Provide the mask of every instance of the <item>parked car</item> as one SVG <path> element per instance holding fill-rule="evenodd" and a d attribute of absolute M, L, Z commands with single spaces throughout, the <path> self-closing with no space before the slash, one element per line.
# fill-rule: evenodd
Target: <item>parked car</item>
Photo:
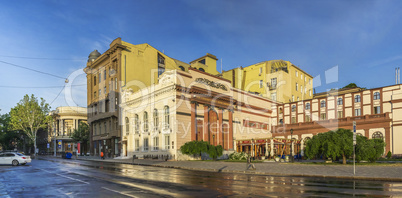
<path fill-rule="evenodd" d="M 14 166 L 16 166 L 20 164 L 24 165 L 31 162 L 31 158 L 28 156 L 23 155 L 23 154 L 11 152 L 7 152 L 3 153 L 0 153 L 0 164 L 10 164 Z"/>

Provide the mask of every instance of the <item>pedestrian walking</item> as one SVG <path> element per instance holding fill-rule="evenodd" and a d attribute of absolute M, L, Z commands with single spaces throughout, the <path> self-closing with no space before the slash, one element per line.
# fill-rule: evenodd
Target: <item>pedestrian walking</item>
<path fill-rule="evenodd" d="M 251 158 L 249 155 L 247 158 L 247 163 L 246 170 L 250 169 L 251 166 L 252 170 L 256 170 L 255 166 L 252 162 L 251 164 Z"/>
<path fill-rule="evenodd" d="M 101 159 L 103 159 L 104 161 L 105 157 L 104 159 L 104 154 L 102 150 L 100 154 Z"/>

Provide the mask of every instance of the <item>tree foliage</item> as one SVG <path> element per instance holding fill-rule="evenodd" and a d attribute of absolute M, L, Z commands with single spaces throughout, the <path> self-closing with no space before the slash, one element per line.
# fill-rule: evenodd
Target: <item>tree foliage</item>
<path fill-rule="evenodd" d="M 323 157 L 331 158 L 334 160 L 342 157 L 343 160 L 343 164 L 346 164 L 346 159 L 353 155 L 353 133 L 349 130 L 343 129 L 339 129 L 335 131 L 330 131 L 325 133 L 321 133 L 315 136 L 310 140 L 306 144 L 305 154 L 308 158 Z M 384 152 L 385 142 L 381 139 L 370 139 L 370 140 L 365 137 L 357 135 L 356 140 L 356 161 L 367 160 L 373 162 L 377 160 Z"/>
<path fill-rule="evenodd" d="M 10 129 L 10 118 L 9 114 L 4 114 L 0 116 L 0 148 L 4 150 L 11 150 L 17 147 L 16 142 L 20 143 L 20 133 L 19 135 L 18 131 L 14 131 Z"/>
<path fill-rule="evenodd" d="M 45 129 L 50 118 L 48 115 L 50 108 L 49 104 L 45 102 L 44 98 L 40 98 L 40 102 L 33 94 L 31 96 L 25 95 L 23 99 L 13 108 L 11 109 L 10 114 L 11 119 L 10 124 L 12 130 L 20 130 L 24 132 L 29 138 L 30 142 L 34 144 L 35 151 L 36 149 L 36 143 L 37 131 L 41 128 Z"/>
<path fill-rule="evenodd" d="M 193 140 L 195 141 L 187 142 L 180 148 L 180 149 L 183 154 L 190 155 L 196 155 L 201 156 L 203 152 L 204 153 L 207 153 L 211 158 L 216 159 L 223 154 L 223 149 L 221 145 L 215 146 L 208 143 L 210 142 L 203 141 L 199 141 Z"/>
<path fill-rule="evenodd" d="M 342 88 L 357 88 L 358 87 L 355 83 L 351 83 L 349 84 Z"/>
<path fill-rule="evenodd" d="M 76 142 L 80 142 L 81 143 L 80 145 L 85 148 L 85 149 L 81 149 L 83 152 L 80 153 L 86 153 L 86 149 L 87 148 L 89 141 L 89 127 L 87 123 L 83 122 L 81 122 L 78 127 L 79 128 L 74 129 L 74 130 L 70 137 Z"/>

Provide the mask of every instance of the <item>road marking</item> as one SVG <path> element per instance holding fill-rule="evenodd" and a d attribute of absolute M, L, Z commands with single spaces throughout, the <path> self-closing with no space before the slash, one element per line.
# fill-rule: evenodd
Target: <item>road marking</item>
<path fill-rule="evenodd" d="M 138 197 L 125 193 L 114 190 L 104 187 L 102 187 L 102 188 L 116 193 L 131 197 L 137 198 Z"/>
<path fill-rule="evenodd" d="M 87 184 L 91 184 L 90 183 L 77 179 L 69 177 L 64 175 L 58 174 L 56 174 L 56 175 L 66 178 L 77 181 Z M 49 173 L 54 173 L 43 169 L 39 169 L 41 170 Z"/>
<path fill-rule="evenodd" d="M 81 182 L 86 184 L 90 184 L 90 183 L 77 179 L 66 176 L 60 174 L 56 174 L 56 175 L 67 178 L 73 180 Z"/>

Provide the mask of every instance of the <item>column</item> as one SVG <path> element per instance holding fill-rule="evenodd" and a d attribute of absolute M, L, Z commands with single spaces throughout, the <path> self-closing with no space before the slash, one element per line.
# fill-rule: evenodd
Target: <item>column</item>
<path fill-rule="evenodd" d="M 390 129 L 390 127 L 385 127 L 385 141 L 386 145 L 385 150 L 385 154 L 389 153 L 387 152 L 390 151 L 391 145 Z"/>
<path fill-rule="evenodd" d="M 233 149 L 233 117 L 232 119 L 233 115 L 233 110 L 230 110 L 228 111 L 229 115 L 229 119 L 228 117 L 229 123 L 229 131 L 228 138 L 229 136 L 228 140 L 229 138 L 228 144 L 229 142 L 229 149 Z"/>
<path fill-rule="evenodd" d="M 208 134 L 209 136 L 208 131 L 209 131 L 208 126 L 209 117 L 208 116 L 208 106 L 206 105 L 204 105 L 204 128 L 203 126 L 204 130 L 203 137 L 202 137 L 204 141 L 208 141 Z"/>
<path fill-rule="evenodd" d="M 223 125 L 223 109 L 219 108 L 218 111 L 218 129 L 217 133 L 218 131 L 217 140 L 217 145 L 222 145 L 223 141 L 223 132 L 222 134 L 223 128 L 222 129 Z"/>
<path fill-rule="evenodd" d="M 197 125 L 196 120 L 196 104 L 197 103 L 193 102 L 191 104 L 191 141 L 196 140 L 196 129 Z"/>
<path fill-rule="evenodd" d="M 268 157 L 268 140 L 266 140 L 265 147 L 265 156 Z"/>
<path fill-rule="evenodd" d="M 302 137 L 300 143 L 301 152 L 302 153 L 300 153 L 303 158 L 304 154 L 304 140 Z"/>
<path fill-rule="evenodd" d="M 234 141 L 234 145 L 235 151 L 236 152 L 241 152 L 241 148 L 239 151 L 237 149 L 237 141 Z M 225 148 L 226 151 L 227 149 L 227 147 L 228 143 L 224 144 L 226 145 Z"/>
<path fill-rule="evenodd" d="M 274 143 L 273 138 L 271 138 L 270 142 L 271 146 L 270 144 L 271 150 L 270 154 L 272 158 L 274 154 Z"/>

